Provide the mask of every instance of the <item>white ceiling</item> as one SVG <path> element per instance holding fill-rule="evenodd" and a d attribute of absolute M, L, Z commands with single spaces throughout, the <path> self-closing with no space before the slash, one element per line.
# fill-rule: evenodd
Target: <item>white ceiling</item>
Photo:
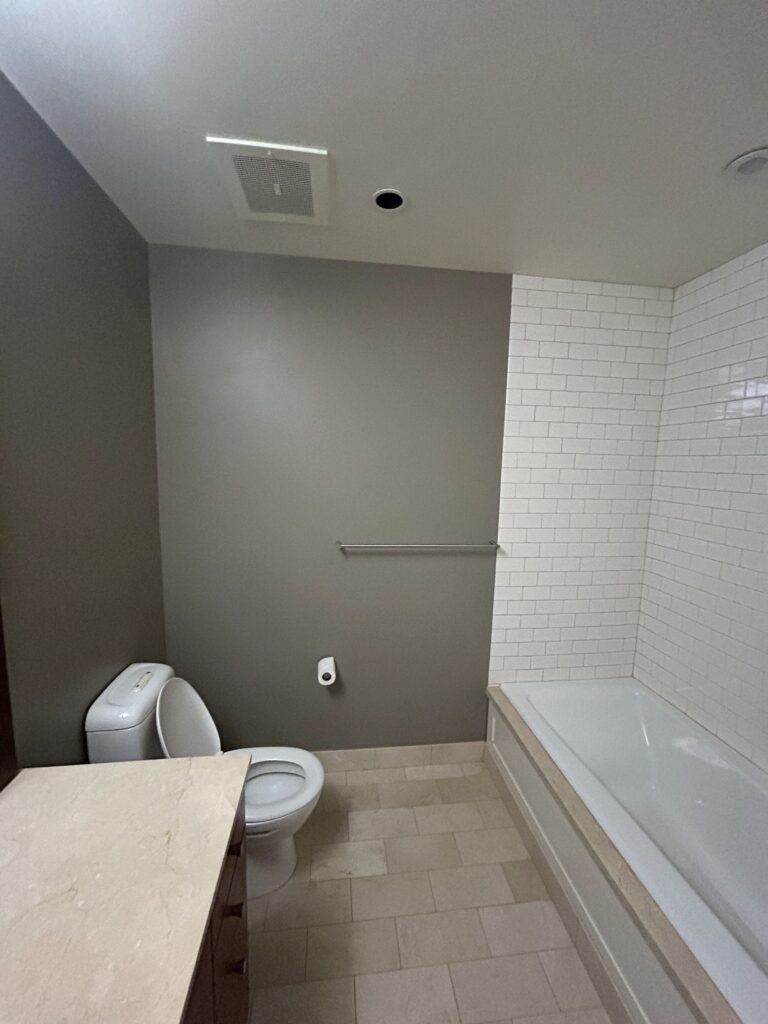
<path fill-rule="evenodd" d="M 768 238 L 768 173 L 753 181 L 730 182 L 720 172 L 727 159 L 768 140 L 768 1 L 758 0 L 105 0 L 7 0 L 0 7 L 0 66 L 149 241 L 346 259 L 669 285 L 680 283 Z M 329 148 L 332 160 L 331 219 L 328 227 L 237 221 L 206 150 L 206 132 Z M 376 210 L 370 195 L 384 185 L 404 190 L 409 206 L 393 216 Z"/>

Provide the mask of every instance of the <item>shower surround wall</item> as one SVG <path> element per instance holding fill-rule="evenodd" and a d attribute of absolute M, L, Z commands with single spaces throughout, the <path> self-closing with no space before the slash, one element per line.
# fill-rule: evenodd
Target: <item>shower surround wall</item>
<path fill-rule="evenodd" d="M 653 491 L 634 675 L 765 769 L 768 765 L 768 246 L 763 246 L 676 289 Z"/>
<path fill-rule="evenodd" d="M 500 510 L 500 522 L 490 674 L 491 682 L 554 679 L 580 679 L 631 675 L 634 661 L 644 559 L 671 308 L 672 290 L 514 275 L 513 285 Z"/>
<path fill-rule="evenodd" d="M 630 676 L 639 679 L 765 769 L 768 762 L 768 246 L 762 246 L 672 291 L 514 276 L 500 514 L 501 551 L 497 563 L 490 682 Z"/>

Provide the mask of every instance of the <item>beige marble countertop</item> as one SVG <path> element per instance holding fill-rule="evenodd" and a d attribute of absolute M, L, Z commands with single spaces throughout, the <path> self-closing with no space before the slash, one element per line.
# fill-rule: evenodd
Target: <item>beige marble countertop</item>
<path fill-rule="evenodd" d="M 178 1024 L 181 1018 L 232 830 L 248 764 L 247 755 L 26 769 L 0 795 L 0 1024 Z"/>

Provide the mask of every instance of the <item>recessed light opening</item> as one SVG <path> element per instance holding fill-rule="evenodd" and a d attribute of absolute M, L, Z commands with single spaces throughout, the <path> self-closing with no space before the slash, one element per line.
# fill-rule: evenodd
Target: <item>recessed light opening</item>
<path fill-rule="evenodd" d="M 400 191 L 395 189 L 380 189 L 374 195 L 374 203 L 381 209 L 390 212 L 400 209 L 404 203 L 404 197 Z"/>

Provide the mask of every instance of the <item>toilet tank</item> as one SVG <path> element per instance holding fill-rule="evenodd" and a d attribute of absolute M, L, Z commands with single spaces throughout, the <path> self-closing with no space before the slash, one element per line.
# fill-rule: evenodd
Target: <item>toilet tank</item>
<path fill-rule="evenodd" d="M 174 676 L 171 666 L 157 663 L 134 663 L 121 672 L 94 701 L 86 714 L 85 727 L 89 761 L 93 763 L 162 758 L 163 754 L 156 729 L 155 710 L 159 693 L 166 681 Z"/>

